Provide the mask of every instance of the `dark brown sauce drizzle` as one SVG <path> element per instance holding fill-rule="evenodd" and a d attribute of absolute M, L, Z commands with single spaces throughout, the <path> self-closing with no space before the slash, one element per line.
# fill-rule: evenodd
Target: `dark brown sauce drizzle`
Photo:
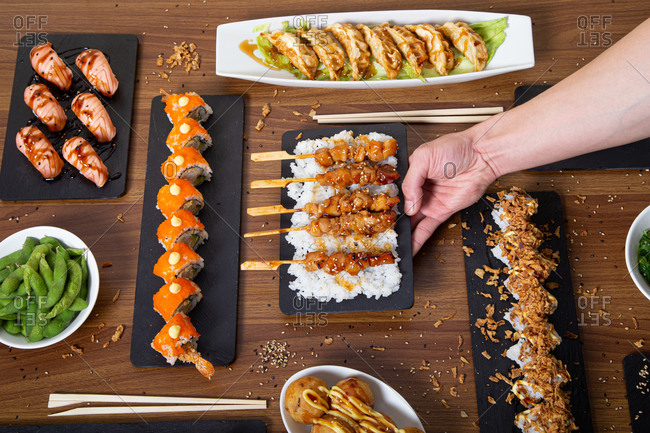
<path fill-rule="evenodd" d="M 58 177 L 42 180 L 49 183 L 56 182 L 61 179 L 74 179 L 80 174 L 78 170 L 70 165 L 62 156 L 61 149 L 66 140 L 74 136 L 80 136 L 87 140 L 95 150 L 105 165 L 114 153 L 116 148 L 114 141 L 100 144 L 75 115 L 70 108 L 72 101 L 77 94 L 85 92 L 90 92 L 94 94 L 103 102 L 110 104 L 111 99 L 99 94 L 77 67 L 75 63 L 76 57 L 82 52 L 88 49 L 88 47 L 77 47 L 56 52 L 73 73 L 72 83 L 68 91 L 63 91 L 48 81 L 44 79 L 34 71 L 26 87 L 37 83 L 46 85 L 54 97 L 61 105 L 67 117 L 66 124 L 62 131 L 52 132 L 34 115 L 27 120 L 26 126 L 34 124 L 42 131 L 62 158 L 64 162 L 64 166 Z M 116 180 L 122 176 L 121 172 L 109 173 L 108 181 Z M 110 61 L 109 55 L 104 53 L 105 57 Z"/>

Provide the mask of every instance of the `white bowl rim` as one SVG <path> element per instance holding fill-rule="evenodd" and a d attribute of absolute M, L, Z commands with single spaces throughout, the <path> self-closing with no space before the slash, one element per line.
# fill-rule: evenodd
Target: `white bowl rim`
<path fill-rule="evenodd" d="M 13 251 L 20 249 L 25 238 L 31 236 L 39 239 L 45 236 L 51 236 L 62 242 L 70 248 L 85 248 L 84 253 L 88 267 L 89 282 L 88 291 L 88 306 L 77 315 L 60 334 L 51 338 L 46 338 L 30 344 L 22 335 L 13 336 L 0 327 L 0 343 L 19 349 L 35 349 L 49 346 L 58 343 L 74 333 L 85 321 L 90 315 L 98 297 L 99 287 L 99 272 L 97 263 L 90 249 L 80 238 L 71 232 L 61 228 L 52 226 L 33 226 L 19 231 L 0 241 L 0 257 L 13 252 L 8 250 L 4 254 L 2 250 L 14 242 L 18 241 L 17 246 Z"/>
<path fill-rule="evenodd" d="M 646 230 L 650 229 L 650 206 L 648 206 L 637 216 L 630 227 L 626 238 L 625 253 L 626 265 L 630 276 L 639 290 L 650 300 L 650 285 L 643 277 L 638 269 L 638 246 L 640 239 L 640 233 Z"/>
<path fill-rule="evenodd" d="M 390 402 L 395 404 L 395 400 L 401 405 L 410 410 L 414 416 L 411 425 L 425 431 L 425 430 L 417 413 L 409 403 L 402 395 L 389 385 L 383 381 L 371 375 L 355 369 L 348 367 L 333 365 L 319 365 L 300 370 L 287 379 L 281 391 L 280 398 L 280 409 L 281 415 L 285 428 L 288 433 L 303 433 L 293 430 L 288 423 L 296 423 L 285 409 L 284 402 L 286 391 L 290 383 L 304 376 L 312 376 L 319 377 L 319 373 L 333 374 L 339 376 L 339 380 L 352 376 L 354 376 L 366 382 L 373 388 L 382 387 L 392 392 L 394 400 Z M 388 413 L 391 417 L 395 417 L 394 414 Z"/>

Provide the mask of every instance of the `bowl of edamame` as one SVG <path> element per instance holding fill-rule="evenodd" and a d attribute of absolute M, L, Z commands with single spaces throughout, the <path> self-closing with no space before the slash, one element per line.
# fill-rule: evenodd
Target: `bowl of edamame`
<path fill-rule="evenodd" d="M 40 226 L 22 230 L 4 239 L 0 244 L 0 343 L 16 348 L 29 349 L 46 347 L 65 339 L 77 330 L 89 316 L 96 301 L 99 290 L 99 273 L 97 263 L 90 250 L 82 240 L 71 232 L 56 227 Z"/>
<path fill-rule="evenodd" d="M 648 206 L 636 218 L 630 228 L 626 239 L 625 252 L 626 263 L 629 274 L 640 291 L 650 300 L 650 206 Z"/>

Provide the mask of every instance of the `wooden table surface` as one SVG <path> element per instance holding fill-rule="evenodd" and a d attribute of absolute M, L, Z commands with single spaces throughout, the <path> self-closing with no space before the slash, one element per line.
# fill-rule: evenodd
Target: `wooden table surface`
<path fill-rule="evenodd" d="M 414 260 L 416 301 L 411 310 L 363 314 L 327 315 L 323 323 L 283 315 L 277 307 L 278 281 L 272 272 L 240 272 L 237 359 L 228 368 L 218 368 L 212 381 L 206 381 L 192 368 L 137 369 L 129 363 L 129 353 L 145 172 L 150 103 L 161 87 L 173 91 L 242 95 L 246 105 L 242 208 L 279 202 L 279 191 L 248 190 L 250 180 L 277 177 L 279 163 L 250 164 L 249 152 L 280 149 L 280 136 L 287 130 L 317 127 L 314 121 L 301 122 L 292 111 L 306 112 L 318 101 L 321 113 L 349 109 L 380 110 L 480 104 L 512 105 L 514 88 L 522 84 L 555 83 L 583 66 L 650 15 L 650 3 L 644 0 L 575 2 L 546 0 L 537 2 L 413 1 L 403 7 L 488 11 L 529 15 L 533 21 L 536 67 L 469 83 L 372 92 L 285 88 L 215 76 L 215 29 L 222 23 L 280 15 L 399 8 L 394 2 L 331 1 L 327 6 L 296 1 L 260 2 L 202 0 L 91 2 L 32 2 L 5 0 L 0 15 L 0 142 L 4 143 L 18 38 L 29 33 L 133 33 L 140 39 L 126 195 L 116 200 L 79 201 L 3 202 L 0 208 L 0 239 L 30 226 L 52 225 L 71 230 L 91 245 L 98 262 L 112 262 L 112 267 L 101 268 L 100 296 L 88 322 L 64 342 L 39 350 L 0 349 L 0 386 L 3 396 L 0 424 L 25 424 L 196 420 L 197 414 L 130 415 L 48 419 L 47 398 L 51 392 L 245 397 L 269 400 L 266 411 L 204 414 L 202 419 L 258 418 L 267 423 L 270 432 L 284 431 L 279 412 L 279 392 L 287 377 L 306 367 L 324 364 L 346 365 L 380 377 L 399 391 L 419 413 L 428 432 L 469 432 L 478 416 L 472 365 L 461 367 L 461 354 L 472 362 L 460 225 L 441 227 Z M 647 170 L 516 173 L 499 179 L 501 187 L 516 185 L 532 190 L 555 190 L 562 196 L 579 320 L 595 431 L 631 431 L 622 370 L 622 358 L 636 351 L 631 342 L 650 337 L 650 305 L 626 274 L 624 243 L 629 224 L 648 203 Z M 188 75 L 175 69 L 169 82 L 158 77 L 157 55 L 171 56 L 173 43 L 194 42 L 201 56 L 201 69 Z M 286 343 L 293 356 L 287 366 L 262 373 L 256 349 L 273 339 Z M 466 125 L 414 125 L 408 128 L 409 152 L 422 143 Z M 279 240 L 273 238 L 241 243 L 241 259 L 279 256 Z M 243 212 L 242 232 L 279 226 L 279 217 L 252 218 Z M 449 370 L 457 365 L 469 379 L 458 387 L 459 398 L 451 397 L 447 390 L 456 383 Z M 106 348 L 102 347 L 121 323 L 126 329 L 122 340 Z M 254 130 L 266 102 L 273 108 L 262 131 Z M 440 394 L 432 392 L 430 378 L 435 373 L 446 389 Z M 73 344 L 83 347 L 84 355 L 63 358 Z M 436 329 L 432 323 L 455 312 L 455 317 Z M 460 352 L 456 347 L 459 333 L 466 340 Z M 238 151 L 238 143 L 216 143 Z M 419 369 L 424 360 L 430 364 L 430 370 Z M 385 351 L 372 351 L 372 345 L 386 347 Z M 587 196 L 584 203 L 575 200 L 577 195 Z M 443 397 L 452 408 L 442 407 Z M 457 214 L 449 222 L 460 222 Z M 333 344 L 322 344 L 328 336 Z M 438 308 L 424 308 L 429 302 Z M 119 300 L 112 302 L 119 289 Z"/>

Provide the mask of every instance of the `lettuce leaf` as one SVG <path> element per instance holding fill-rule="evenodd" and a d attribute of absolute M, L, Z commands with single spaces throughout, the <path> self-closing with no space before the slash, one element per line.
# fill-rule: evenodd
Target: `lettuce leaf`
<path fill-rule="evenodd" d="M 505 30 L 507 26 L 507 16 L 499 19 L 471 24 L 470 25 L 471 28 L 482 37 L 486 44 L 486 48 L 488 53 L 488 64 L 499 47 L 505 40 Z"/>

